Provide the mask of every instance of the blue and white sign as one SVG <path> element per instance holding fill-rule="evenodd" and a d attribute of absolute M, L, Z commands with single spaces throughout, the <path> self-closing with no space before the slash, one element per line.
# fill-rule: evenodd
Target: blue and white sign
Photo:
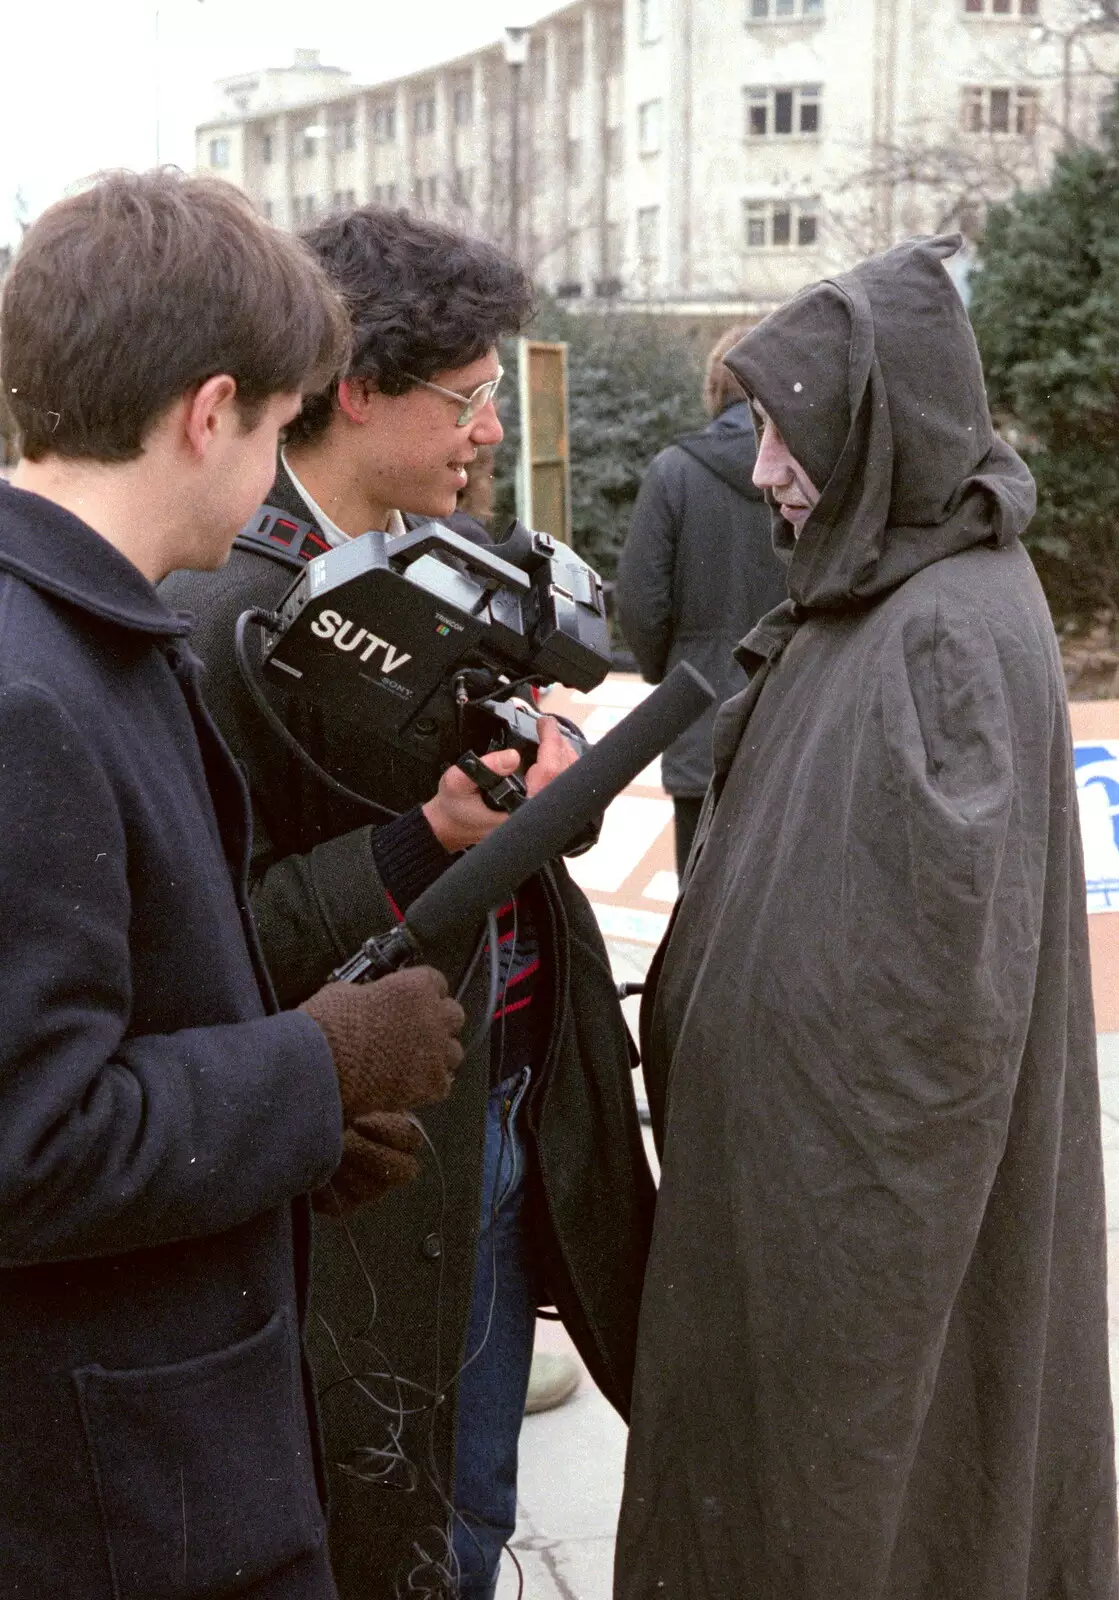
<path fill-rule="evenodd" d="M 1074 744 L 1075 769 L 1084 852 L 1089 913 L 1119 911 L 1119 740 L 1097 740 Z"/>

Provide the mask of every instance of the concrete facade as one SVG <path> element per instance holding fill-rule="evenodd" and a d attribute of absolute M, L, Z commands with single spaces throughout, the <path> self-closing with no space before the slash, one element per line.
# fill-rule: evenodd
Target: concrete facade
<path fill-rule="evenodd" d="M 197 165 L 230 178 L 277 224 L 296 227 L 356 203 L 404 205 L 477 229 L 512 246 L 545 287 L 575 300 L 615 299 L 653 309 L 741 314 L 763 309 L 810 280 L 915 232 L 976 227 L 989 200 L 1041 180 L 1065 136 L 1095 138 L 1119 68 L 1119 34 L 1094 27 L 1092 0 L 577 0 L 533 25 L 522 65 L 510 65 L 498 43 L 399 80 L 365 86 L 301 51 L 294 66 L 223 81 L 220 115 L 197 129 Z"/>

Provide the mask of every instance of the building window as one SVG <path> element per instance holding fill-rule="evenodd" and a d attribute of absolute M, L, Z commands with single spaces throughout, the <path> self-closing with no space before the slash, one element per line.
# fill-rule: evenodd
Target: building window
<path fill-rule="evenodd" d="M 474 167 L 456 169 L 453 178 L 453 203 L 462 207 L 470 207 L 473 201 L 475 173 Z"/>
<path fill-rule="evenodd" d="M 965 15 L 974 15 L 1034 18 L 1038 16 L 1040 8 L 1039 0 L 963 0 L 963 8 Z"/>
<path fill-rule="evenodd" d="M 748 139 L 778 136 L 794 136 L 811 137 L 819 134 L 821 119 L 821 91 L 818 85 L 785 88 L 750 88 L 745 90 L 745 134 Z"/>
<path fill-rule="evenodd" d="M 375 107 L 373 114 L 373 137 L 375 143 L 383 144 L 394 142 L 395 138 L 395 106 L 391 104 L 382 104 Z"/>
<path fill-rule="evenodd" d="M 228 168 L 230 164 L 230 140 L 226 138 L 216 138 L 209 141 L 209 164 L 212 168 L 223 169 Z"/>
<path fill-rule="evenodd" d="M 356 191 L 352 188 L 342 190 L 335 190 L 333 196 L 333 211 L 338 212 L 354 209 L 356 203 Z"/>
<path fill-rule="evenodd" d="M 315 158 L 318 150 L 318 141 L 321 130 L 317 129 L 314 131 L 306 130 L 302 136 L 301 145 L 301 155 L 303 159 L 308 160 Z"/>
<path fill-rule="evenodd" d="M 643 265 L 648 265 L 659 259 L 660 249 L 660 207 L 655 205 L 638 209 L 637 214 L 637 252 L 639 260 Z"/>
<path fill-rule="evenodd" d="M 578 139 L 568 139 L 565 152 L 566 174 L 568 183 L 573 187 L 577 187 L 583 183 L 583 150 L 582 141 Z"/>
<path fill-rule="evenodd" d="M 639 22 L 639 37 L 641 44 L 651 44 L 660 40 L 663 30 L 661 0 L 639 0 L 638 14 Z"/>
<path fill-rule="evenodd" d="M 425 135 L 434 131 L 436 118 L 436 106 L 434 96 L 421 96 L 413 102 L 413 130 L 418 135 Z"/>
<path fill-rule="evenodd" d="M 746 19 L 748 23 L 794 20 L 808 20 L 822 18 L 824 11 L 824 0 L 747 0 L 747 12 Z"/>
<path fill-rule="evenodd" d="M 453 113 L 456 126 L 463 127 L 469 126 L 473 120 L 473 91 L 469 84 L 455 88 L 453 102 Z"/>
<path fill-rule="evenodd" d="M 413 202 L 416 207 L 422 209 L 432 209 L 436 206 L 438 194 L 438 179 L 435 175 L 416 179 L 413 184 Z"/>
<path fill-rule="evenodd" d="M 397 186 L 391 183 L 374 185 L 372 193 L 373 201 L 375 205 L 391 208 L 395 207 L 397 203 Z"/>
<path fill-rule="evenodd" d="M 314 195 L 301 196 L 293 197 L 293 219 L 296 225 L 311 223 L 315 219 L 316 209 L 316 200 Z"/>
<path fill-rule="evenodd" d="M 745 200 L 743 204 L 744 242 L 747 251 L 802 249 L 812 248 L 817 244 L 819 235 L 818 202 L 814 200 Z"/>
<path fill-rule="evenodd" d="M 261 143 L 261 152 L 263 164 L 272 164 L 274 160 L 274 136 L 270 132 L 263 135 Z"/>
<path fill-rule="evenodd" d="M 961 93 L 961 126 L 966 133 L 1030 137 L 1037 132 L 1041 96 L 1035 87 L 1012 87 L 966 86 Z"/>
<path fill-rule="evenodd" d="M 650 155 L 659 152 L 661 145 L 661 121 L 662 103 L 659 99 L 643 103 L 638 108 L 638 147 L 640 155 Z"/>
<path fill-rule="evenodd" d="M 353 150 L 356 146 L 356 120 L 352 115 L 335 121 L 333 128 L 333 143 L 335 151 L 340 152 Z"/>
<path fill-rule="evenodd" d="M 273 201 L 270 199 L 265 199 L 262 203 L 262 214 L 265 220 L 269 222 L 273 221 L 274 211 Z"/>

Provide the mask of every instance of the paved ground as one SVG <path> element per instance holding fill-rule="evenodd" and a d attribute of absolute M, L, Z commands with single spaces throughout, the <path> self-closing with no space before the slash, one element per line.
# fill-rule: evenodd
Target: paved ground
<path fill-rule="evenodd" d="M 614 1526 L 620 1497 L 625 1444 L 625 1427 L 586 1377 L 573 1399 L 556 1411 L 526 1418 L 521 1440 L 520 1520 L 512 1548 L 523 1570 L 524 1600 L 610 1600 Z M 1110 1308 L 1113 1390 L 1119 1373 L 1119 1033 L 1100 1035 L 1099 1044 L 1105 1173 L 1108 1193 Z M 639 946 L 613 945 L 612 955 L 619 980 L 641 977 L 652 951 Z M 518 1600 L 520 1577 L 507 1556 L 497 1600 Z M 561 1328 L 540 1323 L 538 1336 L 542 1349 L 571 1348 Z"/>

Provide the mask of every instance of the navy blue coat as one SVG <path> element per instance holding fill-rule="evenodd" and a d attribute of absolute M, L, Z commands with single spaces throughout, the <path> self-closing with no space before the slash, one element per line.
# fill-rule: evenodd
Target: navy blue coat
<path fill-rule="evenodd" d="M 704 674 L 716 691 L 716 703 L 671 745 L 662 758 L 662 780 L 669 795 L 701 798 L 712 776 L 711 744 L 716 705 L 743 689 L 747 678 L 732 654 L 741 637 L 786 595 L 786 572 L 773 547 L 772 514 L 751 478 L 757 449 L 748 404 L 741 400 L 729 406 L 701 432 L 683 437 L 654 458 L 642 483 L 619 564 L 615 597 L 621 629 L 647 682 L 659 683 L 679 660 L 686 660 Z"/>
<path fill-rule="evenodd" d="M 249 802 L 240 776 L 198 698 L 185 621 L 169 611 L 137 570 L 81 521 L 48 501 L 0 483 L 0 925 L 3 976 L 0 1069 L 0 1593 L 8 1600 L 199 1600 L 244 1594 L 276 1600 L 324 1600 L 335 1593 L 325 1560 L 313 1412 L 299 1335 L 307 1272 L 307 1209 L 296 1197 L 327 1179 L 340 1158 L 341 1112 L 331 1056 L 321 1031 L 302 1013 L 267 1015 L 274 1007 L 249 923 L 245 890 Z"/>

